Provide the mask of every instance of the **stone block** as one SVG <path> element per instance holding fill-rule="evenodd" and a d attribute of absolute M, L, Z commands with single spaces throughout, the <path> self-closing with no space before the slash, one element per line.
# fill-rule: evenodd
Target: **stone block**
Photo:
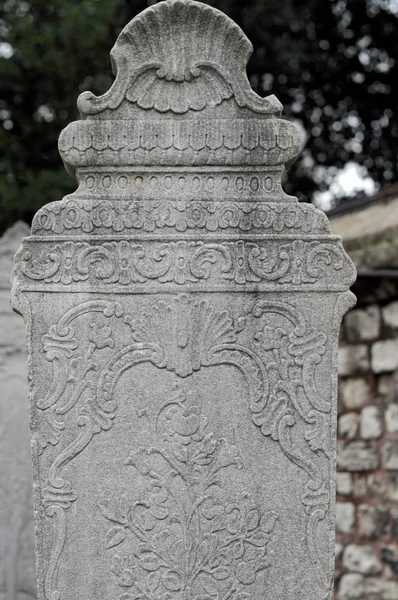
<path fill-rule="evenodd" d="M 377 388 L 377 394 L 382 397 L 383 401 L 387 403 L 392 403 L 397 401 L 398 395 L 398 370 L 387 374 L 383 374 L 378 377 Z"/>
<path fill-rule="evenodd" d="M 371 398 L 371 392 L 370 385 L 364 377 L 351 377 L 340 382 L 340 396 L 345 407 L 350 410 L 361 408 L 369 402 Z"/>
<path fill-rule="evenodd" d="M 336 502 L 336 525 L 338 533 L 348 534 L 352 533 L 354 529 L 355 523 L 355 508 L 353 504 L 349 502 Z"/>
<path fill-rule="evenodd" d="M 379 396 L 386 397 L 390 397 L 394 393 L 395 383 L 394 376 L 390 374 L 383 374 L 379 376 L 377 386 L 377 392 Z"/>
<path fill-rule="evenodd" d="M 347 573 L 342 575 L 338 588 L 337 600 L 364 600 L 364 587 L 365 579 L 362 575 L 354 573 Z"/>
<path fill-rule="evenodd" d="M 398 439 L 396 440 L 389 440 L 384 443 L 383 448 L 383 455 L 385 468 L 389 470 L 398 470 Z"/>
<path fill-rule="evenodd" d="M 376 442 L 355 441 L 345 442 L 339 440 L 337 450 L 337 464 L 339 469 L 347 471 L 371 471 L 377 469 L 379 466 L 379 461 L 378 448 Z"/>
<path fill-rule="evenodd" d="M 382 434 L 382 420 L 380 410 L 377 406 L 368 406 L 362 409 L 360 417 L 360 435 L 362 439 L 378 439 Z"/>
<path fill-rule="evenodd" d="M 341 544 L 337 542 L 336 541 L 335 548 L 335 561 L 337 564 L 340 560 L 341 559 L 344 548 L 345 547 Z"/>
<path fill-rule="evenodd" d="M 378 472 L 368 476 L 368 489 L 369 493 L 372 497 L 376 497 L 385 502 L 398 504 L 398 474 L 387 472 Z"/>
<path fill-rule="evenodd" d="M 373 372 L 377 374 L 396 370 L 398 367 L 398 340 L 393 339 L 380 341 L 373 344 L 371 350 L 371 364 Z"/>
<path fill-rule="evenodd" d="M 366 579 L 366 583 L 364 591 L 364 600 L 397 600 L 398 596 L 398 582 L 394 581 L 389 581 L 379 578 L 375 578 L 371 577 Z"/>
<path fill-rule="evenodd" d="M 397 541 L 398 537 L 398 509 L 391 509 L 390 513 L 391 515 L 391 538 Z"/>
<path fill-rule="evenodd" d="M 388 433 L 398 433 L 398 404 L 394 403 L 389 405 L 388 406 L 385 413 L 385 421 L 386 429 Z"/>
<path fill-rule="evenodd" d="M 374 506 L 366 504 L 359 505 L 357 510 L 358 532 L 361 537 L 371 540 L 376 540 L 386 533 L 386 530 L 389 518 L 389 514 L 387 510 Z"/>
<path fill-rule="evenodd" d="M 338 472 L 336 475 L 336 488 L 337 494 L 342 495 L 350 495 L 352 491 L 352 474 L 347 472 Z"/>
<path fill-rule="evenodd" d="M 380 573 L 382 570 L 382 564 L 375 551 L 371 545 L 362 545 L 350 544 L 346 546 L 343 555 L 343 565 L 347 570 L 365 575 L 374 575 Z"/>
<path fill-rule="evenodd" d="M 359 419 L 360 419 L 358 414 L 351 412 L 352 413 L 347 413 L 339 417 L 338 426 L 339 437 L 344 437 L 348 439 L 354 439 L 356 436 L 358 431 Z"/>
<path fill-rule="evenodd" d="M 381 556 L 383 561 L 389 565 L 395 576 L 398 576 L 398 545 L 388 544 L 390 545 L 381 545 Z"/>
<path fill-rule="evenodd" d="M 355 472 L 352 477 L 352 494 L 354 498 L 362 498 L 366 497 L 368 492 L 367 485 L 367 477 L 359 474 Z"/>
<path fill-rule="evenodd" d="M 347 573 L 341 576 L 338 591 L 337 600 L 364 600 L 365 579 L 361 574 Z"/>
<path fill-rule="evenodd" d="M 363 344 L 358 344 L 354 345 L 344 346 L 339 348 L 338 361 L 338 372 L 340 376 L 347 376 L 367 372 L 370 367 L 368 352 L 368 347 Z"/>
<path fill-rule="evenodd" d="M 383 320 L 385 324 L 392 328 L 398 328 L 398 301 L 395 301 L 382 308 L 382 314 Z"/>
<path fill-rule="evenodd" d="M 364 309 L 355 309 L 350 311 L 346 316 L 344 321 L 347 340 L 353 342 L 373 340 L 378 338 L 380 333 L 380 308 L 376 305 L 372 305 Z"/>

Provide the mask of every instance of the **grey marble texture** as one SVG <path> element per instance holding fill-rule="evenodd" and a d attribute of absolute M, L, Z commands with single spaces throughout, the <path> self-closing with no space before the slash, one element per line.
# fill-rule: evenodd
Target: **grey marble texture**
<path fill-rule="evenodd" d="M 323 213 L 285 194 L 281 185 L 282 174 L 302 149 L 299 129 L 281 117 L 282 106 L 274 96 L 260 98 L 250 88 L 245 69 L 252 46 L 238 26 L 219 11 L 192 0 L 166 0 L 146 10 L 123 29 L 111 53 L 116 82 L 101 98 L 86 92 L 77 99 L 82 120 L 70 124 L 60 135 L 59 148 L 66 167 L 79 183 L 75 193 L 40 210 L 15 261 L 13 305 L 27 322 L 34 464 L 34 493 L 40 599 L 197 600 L 331 600 L 334 558 L 337 344 L 341 317 L 354 302 L 349 287 L 355 279 L 355 270 Z"/>
<path fill-rule="evenodd" d="M 11 285 L 10 280 L 13 256 L 17 250 L 23 237 L 29 235 L 29 227 L 20 221 L 7 231 L 0 239 L 0 600 L 29 600 L 36 598 L 36 584 L 33 535 L 32 473 L 30 449 L 28 390 L 26 375 L 26 359 L 24 325 L 22 320 L 12 312 L 9 299 Z"/>

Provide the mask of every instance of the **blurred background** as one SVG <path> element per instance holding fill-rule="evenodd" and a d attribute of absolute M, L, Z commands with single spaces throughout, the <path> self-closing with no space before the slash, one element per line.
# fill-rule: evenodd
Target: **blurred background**
<path fill-rule="evenodd" d="M 354 289 L 359 304 L 343 321 L 340 349 L 339 443 L 337 493 L 336 597 L 340 600 L 398 600 L 398 91 L 398 0 L 210 0 L 206 3 L 224 11 L 241 26 L 255 47 L 247 70 L 252 85 L 260 95 L 276 94 L 284 106 L 284 116 L 300 125 L 306 138 L 305 150 L 289 172 L 284 190 L 329 211 L 333 231 L 341 236 L 360 273 Z M 0 445 L 15 451 L 0 454 L 0 600 L 24 600 L 35 597 L 33 564 L 31 510 L 27 469 L 27 390 L 23 371 L 24 343 L 20 318 L 11 316 L 8 301 L 11 259 L 35 212 L 46 203 L 58 200 L 75 189 L 75 182 L 65 171 L 56 147 L 60 130 L 77 118 L 76 97 L 86 89 L 102 95 L 113 83 L 109 53 L 123 25 L 154 1 L 143 0 L 0 0 L 0 236 L 0 366 Z M 5 391 L 12 394 L 15 410 L 11 427 Z"/>

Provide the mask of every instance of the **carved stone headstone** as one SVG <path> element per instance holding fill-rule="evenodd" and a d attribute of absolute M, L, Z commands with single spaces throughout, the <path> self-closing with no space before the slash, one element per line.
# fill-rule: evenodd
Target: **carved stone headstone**
<path fill-rule="evenodd" d="M 29 424 L 28 389 L 26 373 L 25 337 L 23 323 L 11 310 L 9 297 L 10 293 L 10 278 L 13 257 L 19 246 L 23 236 L 29 235 L 29 227 L 21 221 L 8 230 L 0 240 L 0 600 L 28 600 L 36 597 L 36 586 L 33 535 L 32 471 L 31 466 Z"/>
<path fill-rule="evenodd" d="M 32 236 L 25 241 L 16 259 L 13 306 L 27 320 L 30 364 L 39 591 L 41 600 L 135 600 L 239 600 L 263 598 L 278 600 L 322 600 L 333 597 L 336 394 L 336 363 L 339 322 L 354 298 L 347 289 L 356 277 L 338 237 L 331 235 L 325 214 L 284 194 L 280 181 L 286 166 L 301 152 L 300 134 L 293 124 L 280 118 L 281 106 L 276 97 L 260 98 L 251 89 L 244 71 L 252 46 L 238 26 L 219 11 L 191 0 L 167 0 L 146 10 L 123 29 L 111 54 L 116 79 L 109 92 L 98 98 L 85 91 L 78 100 L 82 120 L 69 125 L 61 134 L 59 148 L 67 169 L 80 183 L 76 193 L 41 209 L 34 219 Z"/>

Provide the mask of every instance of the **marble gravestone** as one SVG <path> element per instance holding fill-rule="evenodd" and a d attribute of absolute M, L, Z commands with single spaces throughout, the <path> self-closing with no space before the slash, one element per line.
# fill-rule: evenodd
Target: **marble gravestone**
<path fill-rule="evenodd" d="M 29 436 L 28 386 L 26 379 L 26 362 L 24 329 L 22 320 L 12 312 L 9 301 L 10 289 L 10 278 L 13 256 L 21 243 L 22 237 L 29 234 L 29 227 L 20 221 L 9 229 L 0 240 L 0 600 L 31 600 L 36 598 L 36 590 L 33 533 L 32 475 Z"/>
<path fill-rule="evenodd" d="M 323 213 L 285 194 L 281 186 L 282 173 L 301 151 L 301 137 L 295 125 L 281 118 L 282 106 L 273 95 L 262 99 L 251 90 L 245 69 L 252 46 L 238 26 L 221 12 L 192 0 L 166 0 L 146 10 L 124 28 L 111 53 L 115 82 L 101 98 L 86 92 L 77 99 L 82 120 L 70 124 L 60 135 L 59 147 L 64 163 L 79 185 L 76 193 L 42 208 L 34 218 L 31 237 L 25 240 L 14 263 L 13 306 L 27 321 L 29 361 L 38 583 L 40 600 L 258 600 L 325 600 L 333 597 L 337 348 L 340 319 L 354 301 L 349 289 L 356 272 Z"/>

